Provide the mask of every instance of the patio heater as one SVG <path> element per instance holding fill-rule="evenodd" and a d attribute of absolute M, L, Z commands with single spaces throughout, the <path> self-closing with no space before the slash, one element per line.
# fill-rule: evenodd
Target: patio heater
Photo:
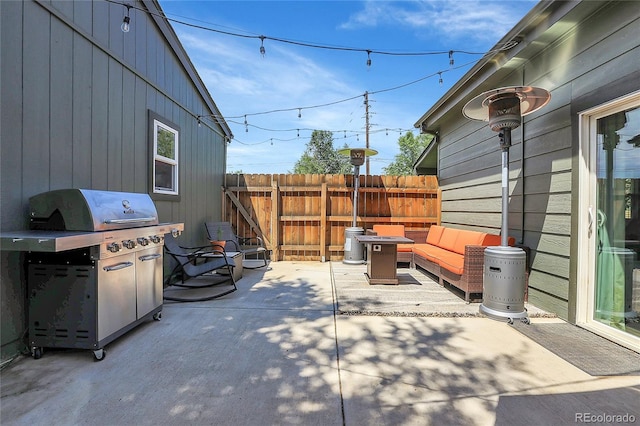
<path fill-rule="evenodd" d="M 509 151 L 511 144 L 511 130 L 520 126 L 522 116 L 529 114 L 545 106 L 550 101 L 550 93 L 545 89 L 527 86 L 500 88 L 485 92 L 468 102 L 463 109 L 463 114 L 468 118 L 475 120 L 488 121 L 490 129 L 499 133 L 500 145 L 502 153 L 502 201 L 501 246 L 486 247 L 484 254 L 483 299 L 479 311 L 492 319 L 507 319 L 511 325 L 515 318 L 529 324 L 528 314 L 524 306 L 526 286 L 526 252 L 520 248 L 508 246 L 509 159 Z"/>
<path fill-rule="evenodd" d="M 360 264 L 364 263 L 364 253 L 363 244 L 358 242 L 355 237 L 364 234 L 364 229 L 357 226 L 358 199 L 359 185 L 359 168 L 364 162 L 366 157 L 375 155 L 379 152 L 375 150 L 367 148 L 346 148 L 338 150 L 338 154 L 350 157 L 350 161 L 354 168 L 353 205 L 353 214 L 352 227 L 345 228 L 345 238 L 343 264 Z"/>

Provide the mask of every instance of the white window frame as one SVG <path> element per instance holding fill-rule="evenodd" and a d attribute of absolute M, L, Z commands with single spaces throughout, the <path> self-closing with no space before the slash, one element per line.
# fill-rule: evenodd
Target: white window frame
<path fill-rule="evenodd" d="M 154 118 L 152 127 L 153 131 L 153 149 L 152 172 L 152 185 L 153 193 L 157 194 L 172 195 L 179 195 L 179 130 L 163 122 L 158 119 Z M 175 158 L 170 158 L 163 156 L 158 153 L 158 130 L 168 131 L 174 135 L 174 148 Z M 169 165 L 173 171 L 172 188 L 168 188 L 158 187 L 156 183 L 156 162 L 160 162 Z"/>

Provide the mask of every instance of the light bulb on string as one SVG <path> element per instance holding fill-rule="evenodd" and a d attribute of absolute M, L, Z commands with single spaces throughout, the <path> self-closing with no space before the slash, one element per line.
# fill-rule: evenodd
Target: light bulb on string
<path fill-rule="evenodd" d="M 266 51 L 264 47 L 264 41 L 266 37 L 261 35 L 260 37 L 259 37 L 261 41 L 260 52 L 263 58 L 265 55 Z"/>
<path fill-rule="evenodd" d="M 388 135 L 388 127 L 385 132 L 386 134 L 387 137 Z"/>
<path fill-rule="evenodd" d="M 449 63 L 450 67 L 453 67 L 454 63 L 453 53 L 454 54 L 453 50 L 452 49 L 450 52 L 449 50 Z"/>
<path fill-rule="evenodd" d="M 372 63 L 370 56 L 371 52 L 370 50 L 367 50 L 367 59 L 366 64 L 368 68 L 370 68 Z"/>
<path fill-rule="evenodd" d="M 121 29 L 124 33 L 128 33 L 130 30 L 130 18 L 129 14 L 131 6 L 126 4 L 122 4 L 127 8 L 126 16 L 124 16 L 123 21 L 121 25 Z"/>
<path fill-rule="evenodd" d="M 346 131 L 345 129 L 344 134 L 344 138 L 347 138 Z"/>
<path fill-rule="evenodd" d="M 245 114 L 244 118 L 245 132 L 248 132 L 248 124 L 247 119 Z"/>
<path fill-rule="evenodd" d="M 298 128 L 297 130 L 297 137 L 299 138 L 300 137 L 299 130 Z"/>
<path fill-rule="evenodd" d="M 301 118 L 301 108 L 298 108 L 298 118 Z"/>
<path fill-rule="evenodd" d="M 443 84 L 442 73 L 443 72 L 438 72 L 439 78 L 439 84 L 441 85 Z"/>

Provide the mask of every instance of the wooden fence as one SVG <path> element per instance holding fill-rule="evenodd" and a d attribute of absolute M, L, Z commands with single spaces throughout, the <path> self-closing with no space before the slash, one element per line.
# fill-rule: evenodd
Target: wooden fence
<path fill-rule="evenodd" d="M 306 175 L 284 174 L 265 175 L 228 174 L 222 189 L 222 218 L 232 224 L 239 236 L 250 237 L 261 236 L 272 253 L 272 260 L 341 260 L 344 253 L 345 229 L 353 225 L 353 199 L 354 175 Z M 359 181 L 357 226 L 369 229 L 375 224 L 383 223 L 404 224 L 407 229 L 425 230 L 433 224 L 440 224 L 441 197 L 436 176 L 361 176 Z"/>

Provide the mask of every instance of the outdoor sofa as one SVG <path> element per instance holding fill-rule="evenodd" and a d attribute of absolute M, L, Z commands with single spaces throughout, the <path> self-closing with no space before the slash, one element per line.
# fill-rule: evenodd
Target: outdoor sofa
<path fill-rule="evenodd" d="M 471 294 L 479 294 L 483 293 L 484 249 L 488 246 L 497 246 L 501 244 L 501 239 L 499 235 L 475 231 L 450 228 L 437 225 L 432 225 L 428 231 L 415 231 L 405 230 L 403 225 L 374 225 L 373 229 L 368 233 L 387 236 L 404 236 L 413 240 L 415 244 L 398 244 L 398 263 L 404 262 L 409 263 L 411 268 L 419 268 L 433 275 L 437 278 L 440 285 L 448 283 L 464 292 L 466 302 L 470 302 Z M 515 241 L 514 237 L 509 237 L 508 244 L 514 246 Z"/>

